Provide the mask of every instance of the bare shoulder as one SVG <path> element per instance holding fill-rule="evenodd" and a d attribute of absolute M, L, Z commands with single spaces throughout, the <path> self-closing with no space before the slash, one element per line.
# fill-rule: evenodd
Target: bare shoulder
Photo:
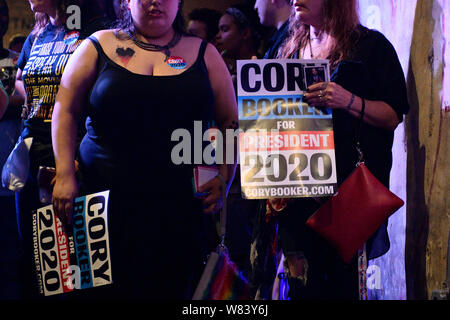
<path fill-rule="evenodd" d="M 225 63 L 222 57 L 215 46 L 210 43 L 208 43 L 205 53 L 205 62 L 207 66 L 208 70 L 215 70 L 228 71 L 226 67 Z"/>
<path fill-rule="evenodd" d="M 221 55 L 218 51 L 215 46 L 209 43 L 207 46 L 205 53 L 205 62 L 208 72 L 210 81 L 212 85 L 214 91 L 217 96 L 228 96 L 228 93 L 232 97 L 234 97 L 233 84 L 231 76 L 227 67 Z"/>
<path fill-rule="evenodd" d="M 205 54 L 206 58 L 210 57 L 216 59 L 220 58 L 222 61 L 222 58 L 216 47 L 210 43 L 209 42 L 206 48 Z"/>

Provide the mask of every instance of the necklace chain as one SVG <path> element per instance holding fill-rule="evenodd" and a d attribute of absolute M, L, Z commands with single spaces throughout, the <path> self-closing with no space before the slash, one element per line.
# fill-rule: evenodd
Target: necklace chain
<path fill-rule="evenodd" d="M 140 40 L 135 37 L 137 36 L 133 35 L 129 34 L 129 35 L 135 44 L 140 48 L 147 51 L 158 52 L 164 52 L 165 56 L 166 56 L 164 61 L 168 61 L 167 60 L 170 56 L 170 49 L 174 47 L 180 40 L 182 36 L 181 35 L 180 33 L 176 32 L 175 31 L 174 35 L 168 44 L 162 46 L 160 45 L 148 43 Z"/>
<path fill-rule="evenodd" d="M 320 55 L 320 48 L 319 50 L 319 54 L 316 58 L 314 55 L 312 45 L 312 41 L 310 40 L 316 40 L 321 38 L 319 37 L 313 38 L 312 39 L 310 35 L 308 38 L 308 43 L 310 51 L 311 59 L 318 59 Z M 305 49 L 306 51 L 306 46 Z M 325 45 L 326 47 L 326 44 Z"/>
<path fill-rule="evenodd" d="M 311 38 L 310 36 L 308 40 L 310 51 L 311 59 L 315 59 L 312 48 L 311 39 Z"/>

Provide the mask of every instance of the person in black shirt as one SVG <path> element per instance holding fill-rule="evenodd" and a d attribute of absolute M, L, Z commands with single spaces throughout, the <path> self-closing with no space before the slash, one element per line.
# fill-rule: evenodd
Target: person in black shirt
<path fill-rule="evenodd" d="M 235 92 L 237 92 L 237 60 L 251 59 L 259 56 L 258 51 L 261 40 L 261 26 L 257 15 L 251 6 L 245 5 L 235 5 L 226 9 L 219 22 L 219 31 L 216 38 L 217 47 L 226 63 L 233 80 Z M 240 167 L 238 164 L 236 175 L 230 190 L 228 198 L 227 231 L 225 242 L 230 254 L 231 259 L 235 262 L 246 278 L 248 276 L 251 268 L 250 263 L 250 252 L 252 228 L 252 223 L 258 204 L 258 200 L 247 200 L 242 197 L 240 184 L 241 180 L 240 171 Z"/>
<path fill-rule="evenodd" d="M 226 9 L 219 21 L 219 31 L 215 37 L 216 46 L 226 63 L 231 75 L 236 89 L 236 60 L 251 59 L 258 56 L 258 50 L 261 39 L 261 26 L 259 23 L 257 15 L 251 7 L 244 5 L 235 5 Z"/>
<path fill-rule="evenodd" d="M 279 48 L 283 43 L 288 34 L 289 18 L 291 11 L 290 0 L 256 0 L 254 7 L 258 14 L 261 24 L 268 27 L 274 27 L 277 29 L 267 43 L 267 50 L 264 56 L 265 59 L 275 59 L 277 56 Z"/>
<path fill-rule="evenodd" d="M 358 17 L 355 0 L 308 0 L 304 1 L 294 0 L 290 26 L 290 35 L 279 52 L 279 58 L 329 59 L 332 74 L 330 82 L 321 82 L 310 85 L 304 97 L 311 106 L 332 108 L 338 186 L 342 183 L 354 169 L 358 159 L 356 148 L 356 130 L 360 123 L 363 100 L 365 100 L 365 109 L 361 134 L 361 148 L 364 154 L 366 166 L 385 186 L 389 188 L 389 175 L 392 163 L 392 149 L 394 131 L 407 112 L 409 107 L 407 102 L 405 78 L 395 50 L 389 41 L 380 33 L 361 26 Z M 287 201 L 287 205 L 278 216 L 280 244 L 286 259 L 286 265 L 289 275 L 289 295 L 291 299 L 358 299 L 358 279 L 356 255 L 349 264 L 344 263 L 335 250 L 322 238 L 304 223 L 320 207 L 322 200 L 311 198 L 303 198 Z M 389 248 L 389 241 L 386 221 L 366 244 L 368 258 L 373 259 L 387 252 Z"/>
<path fill-rule="evenodd" d="M 271 299 L 274 282 L 276 275 L 279 254 L 279 250 L 274 251 L 272 248 L 276 237 L 276 225 L 273 219 L 266 219 L 266 201 L 260 200 L 258 204 L 252 226 L 251 263 L 251 271 L 249 274 L 249 279 L 251 294 L 259 299 Z M 276 29 L 266 45 L 267 50 L 263 59 L 273 59 L 277 58 L 279 49 L 288 35 L 289 27 L 289 19 L 291 12 L 290 0 L 255 0 L 254 10 L 256 10 L 261 24 L 266 27 L 275 27 Z"/>
<path fill-rule="evenodd" d="M 218 25 L 221 15 L 219 11 L 213 9 L 205 8 L 198 8 L 191 11 L 188 16 L 189 21 L 187 25 L 187 32 L 192 35 L 197 36 L 209 42 L 214 43 L 214 39 L 218 31 Z"/>

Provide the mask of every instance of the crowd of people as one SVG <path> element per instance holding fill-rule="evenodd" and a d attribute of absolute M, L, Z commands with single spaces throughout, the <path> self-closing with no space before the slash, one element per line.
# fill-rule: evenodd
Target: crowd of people
<path fill-rule="evenodd" d="M 408 110 L 404 76 L 394 49 L 381 33 L 363 27 L 359 21 L 355 0 L 256 0 L 250 5 L 234 4 L 222 12 L 208 8 L 198 8 L 189 13 L 185 24 L 182 0 L 28 0 L 36 19 L 34 28 L 20 47 L 18 38 L 11 43 L 13 50 L 0 47 L 0 62 L 2 81 L 0 88 L 0 163 L 2 167 L 18 139 L 31 139 L 29 172 L 23 188 L 14 193 L 6 188 L 0 188 L 0 234 L 5 251 L 0 256 L 0 299 L 40 299 L 33 257 L 32 211 L 52 201 L 55 212 L 65 224 L 70 224 L 74 198 L 110 189 L 108 221 L 114 282 L 110 285 L 81 291 L 69 296 L 79 299 L 113 298 L 140 299 L 190 299 L 203 271 L 206 257 L 218 244 L 218 216 L 224 201 L 222 187 L 226 187 L 228 209 L 226 243 L 231 258 L 249 281 L 251 299 L 271 299 L 279 297 L 273 285 L 282 277 L 289 283 L 288 299 L 358 299 L 357 260 L 345 264 L 331 245 L 304 224 L 323 202 L 313 198 L 254 200 L 242 199 L 238 162 L 217 164 L 218 175 L 197 190 L 207 195 L 202 198 L 194 197 L 192 189 L 193 164 L 174 164 L 171 152 L 176 144 L 172 134 L 181 127 L 194 135 L 196 122 L 201 121 L 203 132 L 214 126 L 221 131 L 238 128 L 236 61 L 246 59 L 328 59 L 333 77 L 329 83 L 314 68 L 305 98 L 310 105 L 330 108 L 333 113 L 338 184 L 343 182 L 355 165 L 354 132 L 363 111 L 363 147 L 367 166 L 384 185 L 389 186 L 393 132 Z M 368 257 L 372 259 L 388 252 L 389 242 L 385 223 L 367 243 Z M 51 185 L 53 198 L 45 202 L 40 195 L 39 172 L 44 168 L 57 168 Z M 80 5 L 82 16 L 81 30 L 67 28 L 68 6 Z M 8 10 L 5 0 L 0 0 L 0 40 L 6 34 Z M 361 68 L 341 67 L 348 61 L 360 61 L 369 76 L 362 81 Z M 46 57 L 45 67 L 33 62 Z M 145 273 L 131 269 L 143 265 Z"/>

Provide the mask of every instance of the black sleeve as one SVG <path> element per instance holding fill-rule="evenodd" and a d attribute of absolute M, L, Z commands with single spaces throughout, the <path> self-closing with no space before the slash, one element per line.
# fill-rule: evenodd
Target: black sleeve
<path fill-rule="evenodd" d="M 17 67 L 22 70 L 23 70 L 29 58 L 32 47 L 34 40 L 35 37 L 34 36 L 30 34 L 27 38 L 24 44 L 17 63 Z"/>
<path fill-rule="evenodd" d="M 369 39 L 371 39 L 369 59 L 366 61 L 371 80 L 371 86 L 369 99 L 379 101 L 383 101 L 393 108 L 397 115 L 400 122 L 403 120 L 403 115 L 407 113 L 409 108 L 407 97 L 405 78 L 401 65 L 396 52 L 391 43 L 380 33 L 376 31 L 370 31 Z"/>

